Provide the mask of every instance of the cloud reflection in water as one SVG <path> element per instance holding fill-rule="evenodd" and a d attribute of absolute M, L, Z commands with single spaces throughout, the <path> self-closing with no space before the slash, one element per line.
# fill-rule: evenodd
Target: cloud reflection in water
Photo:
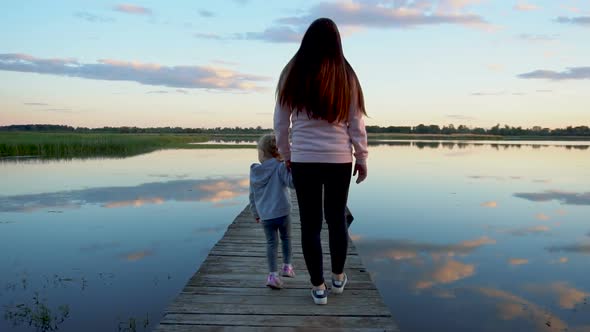
<path fill-rule="evenodd" d="M 581 193 L 569 192 L 557 190 L 549 190 L 544 192 L 538 193 L 515 193 L 514 196 L 536 202 L 546 202 L 554 200 L 558 201 L 562 204 L 575 205 L 590 205 L 590 192 Z"/>
<path fill-rule="evenodd" d="M 133 207 L 140 207 L 147 204 L 161 204 L 167 201 L 190 202 L 207 202 L 220 203 L 248 193 L 248 179 L 240 178 L 224 178 L 222 179 L 180 180 L 161 182 L 145 183 L 138 186 L 93 188 L 78 190 L 11 196 L 0 196 L 0 212 L 28 212 L 51 208 L 73 209 L 88 204 L 96 204 L 106 208 Z"/>
<path fill-rule="evenodd" d="M 401 273 L 412 288 L 416 290 L 428 289 L 439 284 L 448 284 L 475 275 L 475 265 L 461 262 L 454 257 L 459 256 L 465 256 L 482 246 L 497 243 L 494 239 L 485 236 L 476 239 L 463 241 L 458 243 L 450 244 L 424 243 L 405 240 L 375 240 L 367 241 L 358 236 L 355 242 L 361 253 L 368 258 L 371 265 L 375 263 L 377 272 L 387 264 L 388 270 L 392 268 L 397 271 L 388 271 L 383 274 L 389 276 Z M 384 261 L 399 262 L 392 265 Z"/>

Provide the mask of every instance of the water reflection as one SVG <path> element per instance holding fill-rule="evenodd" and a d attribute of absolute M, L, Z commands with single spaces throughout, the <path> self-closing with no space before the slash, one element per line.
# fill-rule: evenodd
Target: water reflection
<path fill-rule="evenodd" d="M 384 240 L 374 241 L 357 237 L 357 246 L 364 257 L 368 257 L 367 265 L 374 274 L 379 287 L 387 302 L 394 301 L 399 315 L 403 314 L 400 326 L 403 331 L 406 323 L 410 331 L 431 331 L 435 330 L 450 331 L 462 330 L 469 331 L 585 331 L 583 325 L 570 326 L 564 319 L 547 308 L 510 291 L 489 287 L 461 285 L 452 287 L 456 283 L 468 280 L 477 274 L 477 264 L 465 262 L 467 256 L 482 246 L 497 243 L 492 239 L 484 237 L 453 244 L 420 243 L 403 240 Z M 545 295 L 553 298 L 561 309 L 580 310 L 580 317 L 586 317 L 588 292 L 571 286 L 566 282 L 554 282 L 547 284 L 528 284 L 521 287 L 519 293 L 527 292 L 534 296 Z M 525 258 L 511 258 L 507 262 L 513 266 L 525 266 L 531 262 Z M 490 319 L 489 313 L 495 313 L 495 319 Z M 429 320 L 423 320 L 424 314 L 429 314 Z M 560 263 L 566 263 L 568 258 L 561 258 Z M 400 288 L 400 284 L 405 284 L 407 289 Z M 570 312 L 568 319 L 573 320 Z"/>
<path fill-rule="evenodd" d="M 189 143 L 189 144 L 200 145 L 248 145 L 255 146 L 257 142 L 255 139 L 247 138 L 249 139 L 243 139 L 223 138 L 217 138 L 219 139 L 214 139 L 204 142 Z"/>
<path fill-rule="evenodd" d="M 379 265 L 385 261 L 398 262 L 394 265 L 388 265 L 389 267 L 396 266 L 403 271 L 411 285 L 410 287 L 416 290 L 428 289 L 440 284 L 449 284 L 469 277 L 475 274 L 475 265 L 459 261 L 458 258 L 466 256 L 481 246 L 495 244 L 496 240 L 484 236 L 479 238 L 450 244 L 428 243 L 423 243 L 406 240 L 390 240 L 384 239 L 367 241 L 361 237 L 357 241 L 357 246 L 364 256 Z M 385 275 L 380 275 L 379 278 L 389 278 L 391 270 Z"/>
<path fill-rule="evenodd" d="M 514 266 L 521 265 L 525 265 L 529 263 L 529 260 L 524 258 L 510 258 L 508 262 L 509 264 Z"/>
<path fill-rule="evenodd" d="M 538 193 L 515 193 L 514 196 L 536 202 L 546 202 L 554 200 L 558 201 L 562 204 L 577 205 L 590 205 L 590 192 L 579 193 L 573 192 L 569 192 L 557 190 L 549 190 L 544 192 Z"/>
<path fill-rule="evenodd" d="M 498 203 L 495 201 L 487 201 L 489 202 L 484 202 L 480 204 L 483 207 L 492 208 L 496 208 L 498 207 Z"/>
<path fill-rule="evenodd" d="M 415 147 L 419 149 L 431 148 L 432 149 L 444 148 L 449 150 L 458 149 L 462 149 L 478 147 L 490 147 L 495 150 L 520 149 L 527 147 L 533 149 L 550 148 L 561 148 L 569 150 L 588 150 L 590 146 L 587 142 L 541 141 L 475 141 L 423 140 L 398 140 L 376 139 L 369 138 L 369 146 L 387 146 L 410 147 Z"/>
<path fill-rule="evenodd" d="M 141 251 L 133 252 L 123 255 L 123 257 L 126 261 L 131 262 L 135 262 L 141 260 L 145 258 L 153 255 L 155 253 L 151 250 L 143 250 Z"/>
<path fill-rule="evenodd" d="M 463 241 L 459 243 L 451 244 L 446 244 L 419 242 L 409 240 L 397 239 L 374 239 L 368 241 L 361 237 L 357 237 L 358 241 L 358 246 L 363 248 L 363 253 L 372 259 L 390 258 L 395 260 L 399 260 L 416 257 L 420 254 L 443 255 L 451 256 L 460 255 L 465 255 L 470 253 L 479 247 L 486 245 L 496 244 L 495 240 L 486 236 L 475 239 Z"/>
<path fill-rule="evenodd" d="M 467 290 L 483 295 L 491 299 L 497 300 L 496 306 L 498 318 L 505 321 L 510 321 L 518 319 L 531 322 L 536 329 L 540 331 L 567 331 L 568 324 L 549 311 L 530 301 L 509 292 L 497 289 L 480 287 Z"/>
<path fill-rule="evenodd" d="M 545 225 L 537 225 L 533 226 L 525 227 L 500 230 L 500 232 L 502 232 L 507 233 L 516 236 L 518 236 L 535 235 L 544 234 L 550 231 L 551 229 L 549 226 Z"/>
<path fill-rule="evenodd" d="M 580 304 L 586 304 L 590 293 L 575 288 L 571 286 L 566 282 L 555 282 L 548 285 L 546 284 L 531 284 L 523 286 L 525 290 L 531 293 L 543 295 L 548 295 L 554 298 L 559 306 L 564 309 L 573 309 Z"/>
<path fill-rule="evenodd" d="M 585 150 L 563 148 L 570 143 L 543 144 L 538 149 L 501 143 L 439 142 L 437 147 L 406 142 L 370 147 L 372 174 L 363 185 L 351 185 L 350 200 L 356 219 L 351 228 L 356 247 L 402 331 L 563 331 L 582 331 L 590 325 L 590 308 L 581 297 L 590 291 L 588 260 L 590 248 L 588 189 L 590 162 Z M 22 165 L 0 164 L 1 189 L 0 196 L 0 224 L 0 242 L 0 290 L 0 305 L 29 302 L 35 289 L 51 300 L 51 309 L 67 302 L 73 312 L 60 329 L 82 332 L 93 319 L 97 330 L 109 331 L 139 323 L 149 314 L 149 328 L 156 324 L 164 307 L 176 296 L 232 220 L 247 205 L 247 169 L 256 156 L 248 149 L 167 150 L 123 160 L 77 161 Z M 28 331 L 27 327 L 12 329 L 0 319 L 0 330 Z M 27 270 L 26 291 L 22 291 L 21 272 Z M 62 205 L 76 208 L 59 214 Z M 48 283 L 38 279 L 48 274 Z M 28 207 L 33 213 L 20 213 Z"/>
<path fill-rule="evenodd" d="M 80 190 L 55 192 L 28 195 L 0 196 L 0 212 L 28 212 L 51 208 L 68 209 L 75 209 L 87 204 L 98 204 L 105 208 L 138 207 L 148 204 L 161 204 L 167 201 L 190 202 L 202 201 L 216 203 L 234 198 L 248 193 L 248 178 L 224 178 L 222 179 L 187 180 L 176 180 L 164 182 L 145 183 L 137 186 L 92 188 Z"/>
<path fill-rule="evenodd" d="M 566 252 L 575 253 L 590 254 L 590 242 L 588 243 L 579 243 L 564 245 L 558 245 L 550 246 L 546 248 L 549 252 Z"/>
<path fill-rule="evenodd" d="M 70 314 L 70 309 L 68 305 L 61 305 L 56 308 L 51 308 L 47 303 L 47 299 L 40 298 L 40 296 L 37 292 L 29 303 L 21 303 L 11 306 L 5 307 L 4 319 L 9 321 L 13 328 L 24 326 L 31 326 L 37 331 L 43 332 L 59 330 L 60 327 L 69 316 Z"/>

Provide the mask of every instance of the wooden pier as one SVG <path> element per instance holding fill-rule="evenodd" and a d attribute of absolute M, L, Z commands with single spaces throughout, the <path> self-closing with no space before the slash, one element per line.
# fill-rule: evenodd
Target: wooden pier
<path fill-rule="evenodd" d="M 261 225 L 255 222 L 247 207 L 239 214 L 216 245 L 212 249 L 200 268 L 166 310 L 156 332 L 213 331 L 399 331 L 388 308 L 384 303 L 368 272 L 364 267 L 353 243 L 349 240 L 349 249 L 345 268 L 349 281 L 342 295 L 329 295 L 327 305 L 315 305 L 310 294 L 310 284 L 301 249 L 299 215 L 295 199 L 292 217 L 292 231 L 293 263 L 297 276 L 293 278 L 283 278 L 284 288 L 280 290 L 273 290 L 265 286 L 267 271 L 265 236 Z M 322 230 L 322 244 L 324 251 L 324 262 L 325 278 L 330 288 L 331 269 L 329 254 L 327 225 Z M 279 264 L 281 258 L 279 245 Z"/>

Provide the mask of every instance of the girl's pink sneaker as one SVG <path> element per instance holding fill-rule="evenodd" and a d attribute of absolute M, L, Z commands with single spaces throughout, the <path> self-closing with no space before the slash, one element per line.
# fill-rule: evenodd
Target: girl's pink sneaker
<path fill-rule="evenodd" d="M 293 268 L 291 264 L 283 264 L 281 275 L 285 277 L 293 278 L 295 277 L 295 273 Z"/>
<path fill-rule="evenodd" d="M 270 273 L 267 278 L 266 286 L 267 286 L 273 289 L 280 289 L 283 287 L 283 283 L 279 276 L 272 273 Z"/>

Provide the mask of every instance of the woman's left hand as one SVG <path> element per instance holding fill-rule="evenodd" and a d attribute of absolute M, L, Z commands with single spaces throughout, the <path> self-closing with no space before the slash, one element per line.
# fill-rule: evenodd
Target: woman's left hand
<path fill-rule="evenodd" d="M 353 176 L 357 175 L 358 172 L 358 176 L 356 182 L 358 184 L 362 182 L 366 179 L 368 171 L 367 169 L 367 165 L 366 164 L 362 164 L 356 163 L 354 167 L 354 169 Z"/>

